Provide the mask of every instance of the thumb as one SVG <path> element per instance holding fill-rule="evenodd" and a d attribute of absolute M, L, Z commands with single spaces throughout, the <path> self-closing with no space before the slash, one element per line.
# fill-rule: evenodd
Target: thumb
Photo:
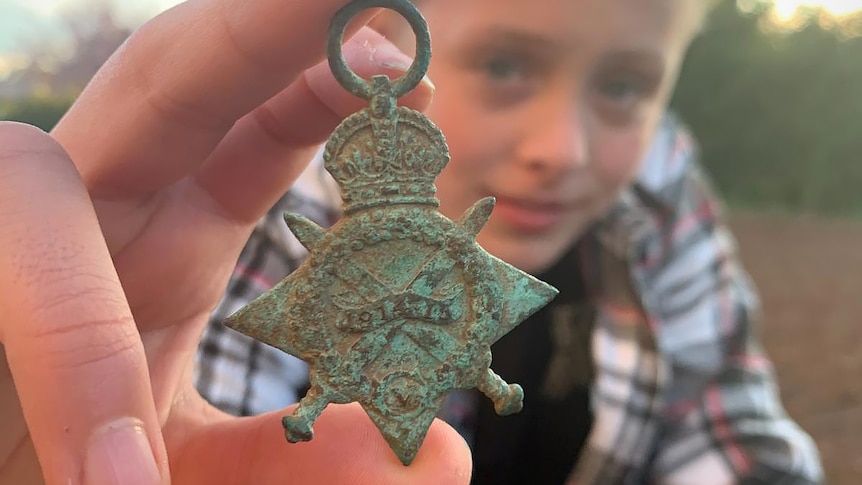
<path fill-rule="evenodd" d="M 455 430 L 441 420 L 435 420 L 413 462 L 408 466 L 403 465 L 389 447 L 379 431 L 358 403 L 343 405 L 328 405 L 315 424 L 315 436 L 311 441 L 291 444 L 286 441 L 281 420 L 284 412 L 275 412 L 248 418 L 232 418 L 211 420 L 184 442 L 183 449 L 171 454 L 178 457 L 171 467 L 175 481 L 182 484 L 255 485 L 313 484 L 318 485 L 468 485 L 471 475 L 471 455 L 467 444 Z M 230 456 L 231 460 L 213 460 L 212 456 Z M 198 412 L 187 421 L 201 420 Z"/>
<path fill-rule="evenodd" d="M 143 346 L 87 193 L 70 158 L 49 135 L 26 125 L 0 122 L 0 314 L 0 336 L 26 423 L 40 462 L 43 476 L 48 484 L 132 484 L 151 485 L 168 483 L 167 460 L 152 394 Z M 20 423 L 20 414 L 0 414 L 0 429 L 15 429 Z"/>

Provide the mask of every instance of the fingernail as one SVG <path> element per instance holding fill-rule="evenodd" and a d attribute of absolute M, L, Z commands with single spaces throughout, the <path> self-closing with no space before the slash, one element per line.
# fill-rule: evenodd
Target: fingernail
<path fill-rule="evenodd" d="M 360 48 L 368 52 L 370 61 L 377 66 L 387 69 L 395 70 L 403 72 L 407 72 L 413 63 L 413 58 L 407 55 L 392 43 L 381 36 L 376 35 L 370 39 L 366 39 L 360 44 Z M 436 90 L 436 87 L 427 75 L 422 78 L 422 83 L 432 90 L 432 92 Z"/>
<path fill-rule="evenodd" d="M 372 43 L 368 42 L 364 47 L 370 51 L 370 58 L 373 63 L 381 67 L 407 72 L 412 63 L 413 59 L 405 54 L 393 44 L 387 41 L 383 40 L 384 41 Z"/>
<path fill-rule="evenodd" d="M 427 75 L 425 75 L 422 80 L 422 82 L 428 86 L 432 91 L 436 91 L 436 87 L 435 85 Z"/>
<path fill-rule="evenodd" d="M 94 433 L 89 442 L 84 469 L 84 485 L 158 485 L 162 483 L 158 467 L 149 441 L 141 421 L 133 418 L 123 418 L 100 428 Z"/>
<path fill-rule="evenodd" d="M 377 65 L 386 68 L 406 72 L 408 71 L 414 60 L 402 52 L 393 45 L 387 42 L 374 48 L 371 52 L 371 60 Z M 427 75 L 422 78 L 422 83 L 426 84 L 432 91 L 436 91 L 436 87 Z"/>

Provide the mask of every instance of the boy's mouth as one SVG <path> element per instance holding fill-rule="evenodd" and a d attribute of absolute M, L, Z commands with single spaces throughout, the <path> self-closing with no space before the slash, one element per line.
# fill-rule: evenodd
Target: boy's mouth
<path fill-rule="evenodd" d="M 553 200 L 540 200 L 532 198 L 523 198 L 504 196 L 494 194 L 496 204 L 493 215 L 516 231 L 526 233 L 542 233 L 557 227 L 572 212 L 583 206 L 584 202 L 573 202 L 569 203 Z"/>

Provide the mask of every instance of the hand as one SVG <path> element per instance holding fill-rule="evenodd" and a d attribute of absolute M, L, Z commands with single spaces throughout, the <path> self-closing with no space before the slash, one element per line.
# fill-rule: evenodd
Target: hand
<path fill-rule="evenodd" d="M 191 372 L 199 335 L 224 289 L 233 264 L 254 223 L 291 185 L 316 147 L 342 118 L 365 105 L 338 86 L 322 61 L 329 20 L 347 0 L 189 0 L 153 20 L 137 32 L 104 67 L 51 135 L 20 124 L 0 123 L 0 431 L 0 484 L 168 484 L 314 484 L 468 483 L 470 456 L 464 441 L 447 425 L 436 422 L 412 466 L 403 467 L 362 410 L 357 405 L 331 406 L 318 421 L 312 442 L 292 445 L 285 442 L 280 420 L 287 410 L 243 420 L 224 415 L 207 404 L 192 387 Z M 356 26 L 344 54 L 356 72 L 365 76 L 382 72 L 394 77 L 405 71 L 410 60 L 376 34 Z M 432 88 L 422 83 L 403 103 L 420 110 L 429 104 Z"/>

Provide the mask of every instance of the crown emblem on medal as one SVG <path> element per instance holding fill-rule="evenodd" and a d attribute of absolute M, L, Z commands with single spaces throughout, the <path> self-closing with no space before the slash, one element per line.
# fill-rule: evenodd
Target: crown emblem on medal
<path fill-rule="evenodd" d="M 345 213 L 382 205 L 407 204 L 425 204 L 437 206 L 435 180 L 448 163 L 450 158 L 445 138 L 438 128 L 422 114 L 408 108 L 395 106 L 393 102 L 391 82 L 384 76 L 377 76 L 371 83 L 373 92 L 370 107 L 351 116 L 335 129 L 335 134 L 325 148 L 324 159 L 326 168 L 342 188 Z"/>

